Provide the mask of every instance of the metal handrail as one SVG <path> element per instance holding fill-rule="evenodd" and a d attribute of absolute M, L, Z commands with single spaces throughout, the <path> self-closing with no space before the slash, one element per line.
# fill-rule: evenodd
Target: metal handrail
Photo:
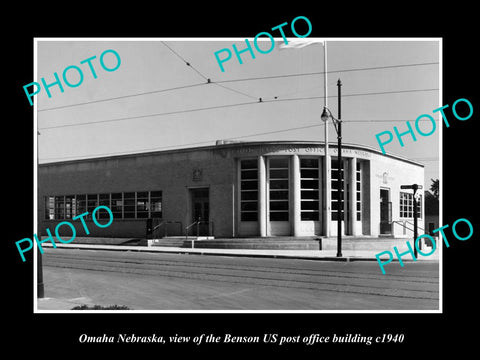
<path fill-rule="evenodd" d="M 186 226 L 185 229 L 187 233 L 188 231 L 192 226 L 197 224 L 199 222 L 197 221 L 196 221 L 191 224 Z"/>
<path fill-rule="evenodd" d="M 152 233 L 154 231 L 162 225 L 164 224 L 164 221 L 161 222 L 157 225 L 152 228 Z"/>
<path fill-rule="evenodd" d="M 198 220 L 190 224 L 185 227 L 185 236 L 187 240 L 188 238 L 188 231 L 192 226 L 196 225 L 197 227 L 196 232 L 196 236 L 199 236 L 199 225 L 202 224 L 211 224 L 211 232 L 210 229 L 210 225 L 208 228 L 208 235 L 209 237 L 211 233 L 213 237 L 214 229 L 214 225 L 213 221 L 210 221 Z"/>
<path fill-rule="evenodd" d="M 402 226 L 407 229 L 413 232 L 414 232 L 414 229 L 411 229 L 400 223 L 402 222 L 399 220 L 396 221 L 391 222 L 393 223 L 396 223 L 401 226 Z M 405 220 L 406 221 L 401 221 L 404 222 L 405 222 L 411 225 L 413 225 L 413 224 Z M 424 230 L 424 229 L 420 227 L 419 228 L 417 224 L 418 229 L 422 230 L 423 232 Z M 422 246 L 420 242 L 420 250 Z"/>
<path fill-rule="evenodd" d="M 412 225 L 414 224 L 409 222 L 409 221 L 406 220 L 402 221 L 398 220 L 396 221 L 392 221 L 392 223 L 397 224 L 413 232 L 415 230 L 408 227 L 401 223 L 404 222 L 410 224 L 408 225 Z M 425 230 L 417 225 L 417 228 L 423 231 Z"/>
<path fill-rule="evenodd" d="M 206 224 L 210 224 L 212 225 L 211 232 L 213 236 L 214 229 L 214 225 L 213 221 L 206 221 L 198 220 L 187 226 L 185 228 L 185 239 L 188 240 L 188 231 L 192 226 L 196 225 L 196 235 L 198 238 L 199 234 L 199 225 L 203 223 Z M 193 238 L 191 241 L 191 247 L 193 250 L 195 241 Z M 210 225 L 208 228 L 208 236 L 210 236 Z"/>
<path fill-rule="evenodd" d="M 157 232 L 159 228 L 163 225 L 164 225 L 164 221 L 161 221 L 161 222 L 152 228 L 152 238 L 156 238 L 156 230 Z"/>
<path fill-rule="evenodd" d="M 413 225 L 415 224 L 408 221 L 406 219 L 405 222 L 411 225 Z M 417 228 L 421 230 L 425 230 L 424 229 L 417 225 Z"/>

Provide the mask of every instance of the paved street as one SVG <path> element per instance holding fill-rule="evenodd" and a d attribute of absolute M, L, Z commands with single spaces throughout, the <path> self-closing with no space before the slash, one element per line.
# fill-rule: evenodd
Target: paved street
<path fill-rule="evenodd" d="M 439 305 L 438 262 L 407 262 L 403 268 L 397 263 L 389 266 L 387 275 L 382 275 L 377 263 L 373 261 L 344 262 L 290 259 L 259 258 L 118 251 L 89 250 L 50 248 L 43 255 L 45 298 L 68 300 L 77 303 L 107 305 L 113 304 L 125 305 L 134 310 L 437 310 Z"/>

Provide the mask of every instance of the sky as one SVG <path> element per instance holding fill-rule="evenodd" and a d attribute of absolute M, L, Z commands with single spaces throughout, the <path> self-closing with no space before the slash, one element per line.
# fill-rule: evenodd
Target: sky
<path fill-rule="evenodd" d="M 216 140 L 227 139 L 246 141 L 281 140 L 324 141 L 324 124 L 320 118 L 324 104 L 324 46 L 320 42 L 306 47 L 282 49 L 279 45 L 284 42 L 280 36 L 271 52 L 264 54 L 257 52 L 250 38 L 255 58 L 248 51 L 241 54 L 243 64 L 238 63 L 232 48 L 234 43 L 240 51 L 246 47 L 244 38 L 200 39 L 47 39 L 37 39 L 36 82 L 44 78 L 47 84 L 54 82 L 54 71 L 61 78 L 65 68 L 71 65 L 81 67 L 84 79 L 77 88 L 64 85 L 64 93 L 55 85 L 50 88 L 51 99 L 43 88 L 34 100 L 37 118 L 39 163 L 43 163 L 186 147 L 214 145 Z M 441 122 L 433 110 L 441 106 L 441 45 L 439 39 L 350 39 L 332 38 L 327 40 L 327 107 L 337 116 L 337 79 L 342 81 L 342 142 L 365 145 L 381 150 L 374 135 L 384 131 L 392 131 L 395 125 L 401 133 L 407 130 L 406 120 L 414 126 L 415 119 L 422 114 L 429 114 L 437 120 L 437 129 L 431 136 L 403 137 L 406 146 L 402 147 L 396 139 L 385 147 L 387 153 L 412 159 L 425 165 L 425 189 L 430 188 L 431 179 L 439 178 Z M 118 69 L 110 72 L 104 70 L 99 63 L 100 54 L 109 49 L 115 50 L 122 60 Z M 214 54 L 225 47 L 233 53 L 232 58 L 223 64 L 225 71 L 221 71 Z M 117 64 L 113 53 L 106 53 L 104 59 L 106 66 L 112 68 Z M 67 78 L 72 84 L 80 81 L 75 70 L 68 70 Z M 96 55 L 91 62 L 97 75 L 95 79 L 86 63 L 79 62 Z M 420 122 L 420 127 L 425 134 L 433 128 L 430 122 Z M 336 142 L 335 128 L 329 124 L 329 142 Z M 270 49 L 270 39 L 257 42 L 261 49 Z"/>

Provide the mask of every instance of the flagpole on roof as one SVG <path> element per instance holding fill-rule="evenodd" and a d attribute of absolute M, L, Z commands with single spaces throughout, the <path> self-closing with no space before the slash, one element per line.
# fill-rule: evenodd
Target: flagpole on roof
<path fill-rule="evenodd" d="M 324 236 L 330 236 L 331 202 L 331 164 L 330 157 L 328 149 L 328 121 L 329 120 L 325 121 L 324 134 L 325 143 L 324 172 L 325 185 L 323 217 L 324 229 Z M 326 39 L 323 43 L 324 51 L 324 107 L 328 109 L 327 82 L 328 79 L 327 74 L 327 42 Z"/>
<path fill-rule="evenodd" d="M 323 186 L 324 191 L 322 195 L 322 204 L 319 204 L 319 209 L 323 216 L 322 218 L 323 226 L 323 235 L 328 237 L 330 234 L 331 206 L 331 158 L 329 154 L 328 137 L 328 119 L 325 120 L 324 135 L 325 144 L 324 149 L 325 151 L 323 171 L 324 187 Z M 328 82 L 327 69 L 327 40 L 309 39 L 301 39 L 293 39 L 287 42 L 283 41 L 279 46 L 279 50 L 304 48 L 311 45 L 318 44 L 323 45 L 324 55 L 324 107 L 328 109 L 328 101 L 327 86 Z"/>

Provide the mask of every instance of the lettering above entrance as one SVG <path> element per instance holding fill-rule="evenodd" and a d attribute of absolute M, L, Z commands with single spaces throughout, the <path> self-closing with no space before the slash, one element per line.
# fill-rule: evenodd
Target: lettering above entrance
<path fill-rule="evenodd" d="M 369 152 L 361 150 L 354 149 L 342 148 L 342 156 L 352 157 L 369 158 L 371 157 Z M 338 153 L 338 149 L 336 148 L 330 148 L 329 151 L 330 154 L 337 155 Z"/>
<path fill-rule="evenodd" d="M 227 147 L 223 148 L 220 146 L 216 149 L 217 153 L 223 158 L 229 157 L 246 156 L 255 156 L 275 154 L 276 155 L 289 155 L 293 154 L 302 155 L 318 155 L 322 156 L 325 155 L 325 150 L 323 145 L 281 144 L 265 144 L 263 145 L 258 145 L 254 146 L 250 145 L 243 146 Z M 371 154 L 367 151 L 356 149 L 342 148 L 342 155 L 347 157 L 370 158 Z M 338 150 L 330 145 L 329 150 L 330 155 L 337 156 Z"/>
<path fill-rule="evenodd" d="M 280 153 L 284 154 L 295 153 L 320 154 L 324 154 L 324 147 L 307 146 L 283 144 L 273 145 L 249 146 L 241 147 L 234 148 L 229 151 L 236 155 L 241 154 L 250 155 L 256 155 L 276 153 Z"/>

